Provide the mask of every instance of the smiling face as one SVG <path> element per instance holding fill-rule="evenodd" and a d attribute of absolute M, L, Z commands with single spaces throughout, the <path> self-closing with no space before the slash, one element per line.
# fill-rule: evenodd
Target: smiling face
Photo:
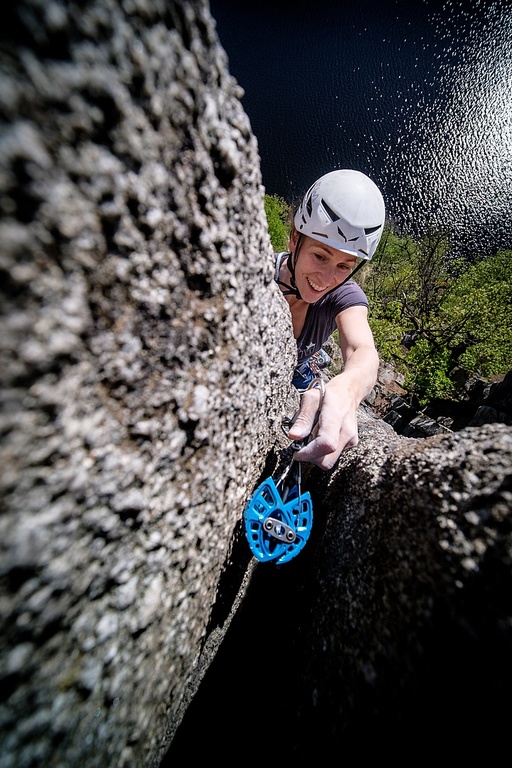
<path fill-rule="evenodd" d="M 297 260 L 295 266 L 295 280 L 302 299 L 308 303 L 314 303 L 326 293 L 342 283 L 351 273 L 356 265 L 356 256 L 339 251 L 308 236 L 302 236 Z M 298 236 L 295 230 L 291 237 L 291 245 L 294 250 L 297 244 Z"/>

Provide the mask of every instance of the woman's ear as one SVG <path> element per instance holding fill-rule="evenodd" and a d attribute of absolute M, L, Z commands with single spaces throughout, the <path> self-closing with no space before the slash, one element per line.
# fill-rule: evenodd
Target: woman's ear
<path fill-rule="evenodd" d="M 289 246 L 290 250 L 294 251 L 296 247 L 298 240 L 298 232 L 295 227 L 292 227 L 289 237 Z"/>

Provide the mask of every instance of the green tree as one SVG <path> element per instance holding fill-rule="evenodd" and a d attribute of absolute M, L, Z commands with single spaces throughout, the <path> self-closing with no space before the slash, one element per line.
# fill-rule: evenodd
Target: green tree
<path fill-rule="evenodd" d="M 449 274 L 445 265 L 449 245 L 447 237 L 442 233 L 430 230 L 418 241 L 407 235 L 399 236 L 388 224 L 371 264 L 371 270 L 363 279 L 362 284 L 370 302 L 370 323 L 381 358 L 394 361 L 401 372 L 407 375 L 409 366 L 407 351 L 414 340 L 424 339 L 436 345 L 436 319 L 443 296 L 449 285 Z"/>
<path fill-rule="evenodd" d="M 282 197 L 275 195 L 264 194 L 264 205 L 270 239 L 275 252 L 284 251 L 288 249 L 288 241 L 290 230 L 290 206 Z"/>
<path fill-rule="evenodd" d="M 432 400 L 437 398 L 444 399 L 452 399 L 455 394 L 455 386 L 450 376 L 452 366 L 450 349 L 441 345 L 436 345 L 424 338 L 417 338 L 407 354 L 406 360 L 404 384 L 405 389 L 419 401 L 420 405 L 425 406 Z"/>
<path fill-rule="evenodd" d="M 423 406 L 435 398 L 458 397 L 456 384 L 461 370 L 467 375 L 475 373 L 484 377 L 506 373 L 512 365 L 512 311 L 510 269 L 511 252 L 502 252 L 471 265 L 451 259 L 448 237 L 431 229 L 420 241 L 400 236 L 387 229 L 372 263 L 372 272 L 365 278 L 364 288 L 370 300 L 370 323 L 381 359 L 394 362 L 405 377 L 404 386 Z"/>
<path fill-rule="evenodd" d="M 471 266 L 455 280 L 443 301 L 440 316 L 440 323 L 453 329 L 450 338 L 450 348 L 452 355 L 452 364 L 485 377 L 489 377 L 506 373 L 512 365 L 512 285 L 510 274 L 512 259 L 512 250 L 499 252 Z"/>
<path fill-rule="evenodd" d="M 449 288 L 450 272 L 454 267 L 453 263 L 448 263 L 449 241 L 446 235 L 431 229 L 418 241 L 414 240 L 409 236 L 398 236 L 388 227 L 385 232 L 372 263 L 371 275 L 365 279 L 364 288 L 370 300 L 375 300 L 379 306 L 379 313 L 383 316 L 400 322 L 406 331 L 415 332 L 428 337 L 431 333 L 435 333 L 435 322 L 443 297 Z"/>

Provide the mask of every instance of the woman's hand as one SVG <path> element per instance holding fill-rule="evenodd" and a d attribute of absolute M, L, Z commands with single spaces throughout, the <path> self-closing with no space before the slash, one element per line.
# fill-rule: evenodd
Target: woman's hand
<path fill-rule="evenodd" d="M 288 434 L 292 440 L 304 440 L 311 434 L 313 439 L 305 446 L 295 453 L 296 460 L 311 462 L 326 471 L 332 468 L 343 451 L 358 444 L 357 408 L 362 401 L 371 391 L 377 378 L 379 360 L 370 328 L 367 321 L 367 309 L 361 306 L 354 306 L 340 312 L 336 319 L 344 364 L 343 371 L 329 380 L 325 387 L 325 394 L 322 401 L 320 389 L 311 388 L 302 395 L 299 414 Z M 318 412 L 318 423 L 314 424 Z"/>
<path fill-rule="evenodd" d="M 288 433 L 291 440 L 305 440 L 312 432 L 312 440 L 305 446 L 296 452 L 294 458 L 299 461 L 306 461 L 314 464 L 326 472 L 332 468 L 344 449 L 357 445 L 358 440 L 357 417 L 357 404 L 351 405 L 352 398 L 347 396 L 340 396 L 339 387 L 330 389 L 328 384 L 322 401 L 321 389 L 313 387 L 302 394 L 299 413 Z M 318 413 L 318 421 L 314 424 Z"/>

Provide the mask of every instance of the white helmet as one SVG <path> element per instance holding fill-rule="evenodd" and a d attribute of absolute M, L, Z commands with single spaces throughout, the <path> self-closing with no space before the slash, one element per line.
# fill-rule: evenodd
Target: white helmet
<path fill-rule="evenodd" d="M 381 192 L 371 179 L 360 171 L 343 169 L 329 172 L 316 181 L 310 188 L 304 197 L 294 217 L 294 223 L 298 232 L 313 238 L 336 249 L 367 260 L 371 259 L 376 249 L 383 231 L 385 219 L 385 206 Z"/>

